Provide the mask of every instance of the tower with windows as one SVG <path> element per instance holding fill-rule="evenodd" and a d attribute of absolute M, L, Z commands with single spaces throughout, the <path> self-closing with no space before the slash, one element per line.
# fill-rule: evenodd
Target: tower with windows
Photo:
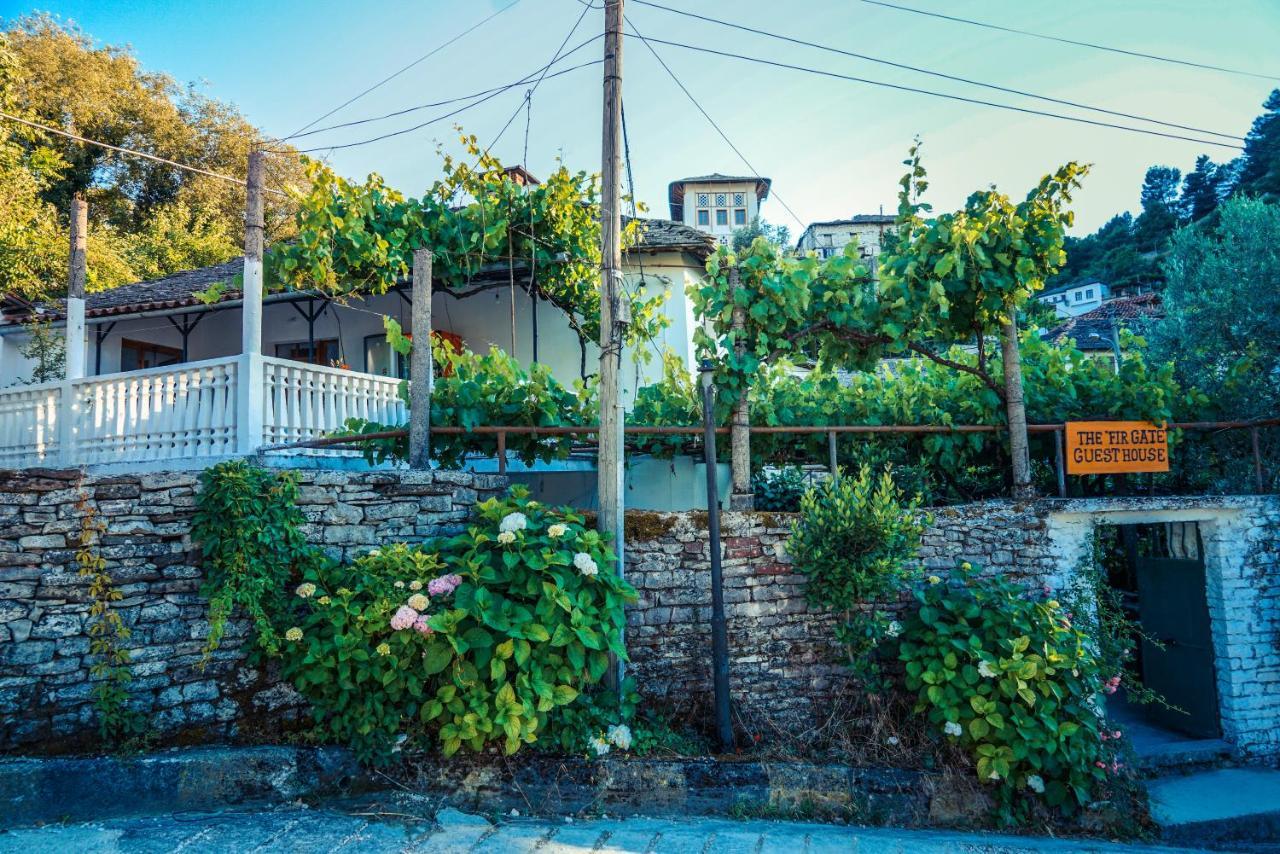
<path fill-rule="evenodd" d="M 690 177 L 671 182 L 669 186 L 669 199 L 671 219 L 710 234 L 723 243 L 728 243 L 735 230 L 746 226 L 759 216 L 759 206 L 768 196 L 771 180 L 767 178 L 748 176 L 731 176 L 715 173 L 708 175 Z"/>

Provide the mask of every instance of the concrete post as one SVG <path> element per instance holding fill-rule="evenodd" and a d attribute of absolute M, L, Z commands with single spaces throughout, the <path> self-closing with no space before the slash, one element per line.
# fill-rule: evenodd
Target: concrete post
<path fill-rule="evenodd" d="M 61 464 L 69 467 L 77 464 L 78 458 L 75 447 L 76 429 L 80 414 L 75 402 L 75 380 L 84 378 L 85 366 L 85 288 L 87 273 L 87 203 L 78 193 L 71 201 L 69 265 L 66 306 L 65 347 L 65 365 L 58 417 L 58 430 Z"/>
<path fill-rule="evenodd" d="M 264 426 L 264 370 L 261 351 L 264 273 L 263 268 L 265 233 L 262 175 L 263 155 L 262 151 L 252 151 L 248 159 L 247 193 L 244 246 L 242 313 L 242 357 L 237 367 L 237 406 L 236 417 L 237 453 L 253 454 L 263 442 Z"/>

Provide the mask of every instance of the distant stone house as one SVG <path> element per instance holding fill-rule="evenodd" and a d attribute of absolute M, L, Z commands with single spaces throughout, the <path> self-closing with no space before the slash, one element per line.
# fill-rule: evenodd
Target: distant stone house
<path fill-rule="evenodd" d="M 747 226 L 758 217 L 760 204 L 767 199 L 772 184 L 769 178 L 746 176 L 732 176 L 715 173 L 678 179 L 669 183 L 668 194 L 671 220 L 710 235 L 721 244 L 729 244 L 734 231 Z"/>
<path fill-rule="evenodd" d="M 856 240 L 860 255 L 864 258 L 873 259 L 880 254 L 886 232 L 893 228 L 895 216 L 886 214 L 859 214 L 847 219 L 810 223 L 797 241 L 796 250 L 799 255 L 813 252 L 822 258 L 828 258 L 843 252 L 846 245 Z"/>
<path fill-rule="evenodd" d="M 1135 326 L 1145 320 L 1163 316 L 1162 300 L 1157 293 L 1146 293 L 1131 297 L 1111 299 L 1092 310 L 1072 317 L 1042 334 L 1045 339 L 1055 342 L 1061 342 L 1071 338 L 1075 343 L 1077 348 L 1087 353 L 1099 353 L 1112 354 L 1119 351 L 1119 330 Z"/>
<path fill-rule="evenodd" d="M 1036 295 L 1036 299 L 1053 307 L 1061 317 L 1072 317 L 1084 314 L 1100 307 L 1111 295 L 1111 289 L 1108 284 L 1098 281 L 1083 281 L 1046 289 Z"/>

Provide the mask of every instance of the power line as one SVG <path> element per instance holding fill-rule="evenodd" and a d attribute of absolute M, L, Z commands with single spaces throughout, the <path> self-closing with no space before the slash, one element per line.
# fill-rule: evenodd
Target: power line
<path fill-rule="evenodd" d="M 510 4 L 499 9 L 464 31 L 460 33 L 386 77 L 294 132 L 278 141 L 283 142 L 300 135 L 305 131 L 349 105 L 362 98 L 388 82 L 453 44 L 499 15 L 518 4 L 521 0 L 514 0 Z"/>
<path fill-rule="evenodd" d="M 294 134 L 289 139 L 300 139 L 329 131 L 371 123 L 397 117 L 426 109 L 438 107 L 473 99 L 487 94 L 503 92 L 528 82 L 537 74 L 539 70 L 535 70 L 516 81 L 466 95 L 408 107 L 380 115 L 345 122 Z M 587 39 L 559 57 L 556 64 L 565 60 L 589 44 L 602 37 L 602 33 Z M 547 75 L 547 79 L 554 78 L 592 64 L 598 64 L 598 61 L 565 69 Z"/>
<path fill-rule="evenodd" d="M 550 61 L 543 66 L 540 75 L 526 95 L 526 99 L 530 100 L 545 77 L 549 68 L 559 60 L 564 49 L 584 19 L 591 6 L 587 3 L 578 17 L 558 47 Z M 490 144 L 486 147 L 477 161 L 477 165 L 500 140 L 518 115 L 523 106 L 523 102 L 516 109 Z M 528 164 L 522 164 L 526 169 Z"/>
<path fill-rule="evenodd" d="M 1244 137 L 1234 134 L 1228 134 L 1095 106 L 976 80 L 842 49 L 675 8 L 647 0 L 632 0 L 638 4 L 648 6 L 676 14 L 795 44 L 961 83 L 1105 114 L 1208 135 L 1243 141 Z"/>
<path fill-rule="evenodd" d="M 174 167 L 183 170 L 215 178 L 235 184 L 242 187 L 246 186 L 247 181 L 198 167 L 189 165 L 155 155 L 91 139 L 5 113 L 0 111 L 0 117 L 26 126 L 70 139 L 74 141 L 107 149 L 123 154 L 142 158 Z M 268 189 L 265 191 L 283 195 L 288 195 L 280 191 Z"/>
<path fill-rule="evenodd" d="M 1107 122 L 973 98 L 834 72 L 741 54 L 661 39 L 653 38 L 653 42 L 694 51 L 822 76 L 972 104 L 1100 127 L 1104 127 L 1141 134 L 1233 149 L 1243 151 L 1243 146 Z"/>
<path fill-rule="evenodd" d="M 623 16 L 626 23 L 631 29 L 634 36 L 640 39 L 650 51 L 658 62 L 698 110 L 745 165 L 754 177 L 760 179 L 761 175 L 728 136 L 707 112 L 655 49 L 647 38 L 640 34 L 631 21 Z M 807 227 L 805 223 L 775 191 L 773 196 L 791 216 L 801 228 Z M 657 39 L 652 41 L 670 44 Z"/>
<path fill-rule="evenodd" d="M 1190 67 L 1268 80 L 1280 80 L 1280 75 L 1271 75 L 1136 51 L 1077 40 L 958 17 L 878 0 L 862 0 L 864 3 L 949 21 L 1086 48 Z"/>
<path fill-rule="evenodd" d="M 527 78 L 488 91 L 477 100 L 442 115 L 434 117 L 411 127 L 393 131 L 370 138 L 349 143 L 330 145 L 323 145 L 312 148 L 299 150 L 299 153 L 308 153 L 356 147 L 407 134 L 452 117 L 492 99 L 498 95 L 527 82 Z M 547 75 L 547 79 L 560 76 L 584 68 L 600 64 L 603 60 L 593 60 L 560 71 L 554 74 Z"/>

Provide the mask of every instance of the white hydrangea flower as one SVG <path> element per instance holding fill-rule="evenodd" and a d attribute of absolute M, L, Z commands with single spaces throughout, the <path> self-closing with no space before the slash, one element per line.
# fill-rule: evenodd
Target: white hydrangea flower
<path fill-rule="evenodd" d="M 517 536 L 511 531 L 501 531 L 497 537 L 497 542 L 504 545 L 510 544 L 514 542 Z"/>
<path fill-rule="evenodd" d="M 944 734 L 959 737 L 963 732 L 962 728 L 959 723 L 953 722 L 947 722 L 944 726 Z"/>
<path fill-rule="evenodd" d="M 607 733 L 607 740 L 614 746 L 625 751 L 630 749 L 632 742 L 632 733 L 628 725 L 622 724 L 609 727 Z"/>
<path fill-rule="evenodd" d="M 528 524 L 527 518 L 524 513 L 516 512 L 512 512 L 504 517 L 500 522 L 499 529 L 502 532 L 514 532 L 526 529 Z"/>
<path fill-rule="evenodd" d="M 380 554 L 380 548 L 375 548 L 370 550 L 370 551 L 366 553 L 366 557 L 378 557 Z"/>
<path fill-rule="evenodd" d="M 422 589 L 424 583 L 419 580 L 414 580 L 409 583 L 409 589 L 414 591 L 418 591 Z"/>
<path fill-rule="evenodd" d="M 567 533 L 567 526 L 563 524 L 557 523 L 549 526 L 546 533 L 552 538 L 559 538 L 563 536 Z"/>
<path fill-rule="evenodd" d="M 610 752 L 610 745 L 606 739 L 600 736 L 596 736 L 590 740 L 590 745 L 595 752 L 597 756 L 603 756 Z"/>
<path fill-rule="evenodd" d="M 984 660 L 978 664 L 978 671 L 981 676 L 988 678 L 995 677 L 997 672 L 988 661 Z"/>
<path fill-rule="evenodd" d="M 584 576 L 595 576 L 598 572 L 598 565 L 588 553 L 580 552 L 574 555 L 574 565 Z"/>
<path fill-rule="evenodd" d="M 894 620 L 889 622 L 886 628 L 886 635 L 891 638 L 895 638 L 899 636 L 901 632 L 901 625 L 898 621 Z"/>
<path fill-rule="evenodd" d="M 1028 788 L 1029 788 L 1038 794 L 1043 794 L 1045 790 L 1045 785 L 1043 779 L 1038 775 L 1029 775 L 1026 780 Z"/>
<path fill-rule="evenodd" d="M 299 585 L 295 591 L 297 596 L 303 598 L 308 598 L 315 594 L 317 589 L 315 584 L 308 582 L 306 582 Z"/>
<path fill-rule="evenodd" d="M 413 609 L 420 612 L 425 611 L 429 606 L 429 598 L 421 593 L 416 593 L 409 597 L 407 602 L 408 606 Z"/>

